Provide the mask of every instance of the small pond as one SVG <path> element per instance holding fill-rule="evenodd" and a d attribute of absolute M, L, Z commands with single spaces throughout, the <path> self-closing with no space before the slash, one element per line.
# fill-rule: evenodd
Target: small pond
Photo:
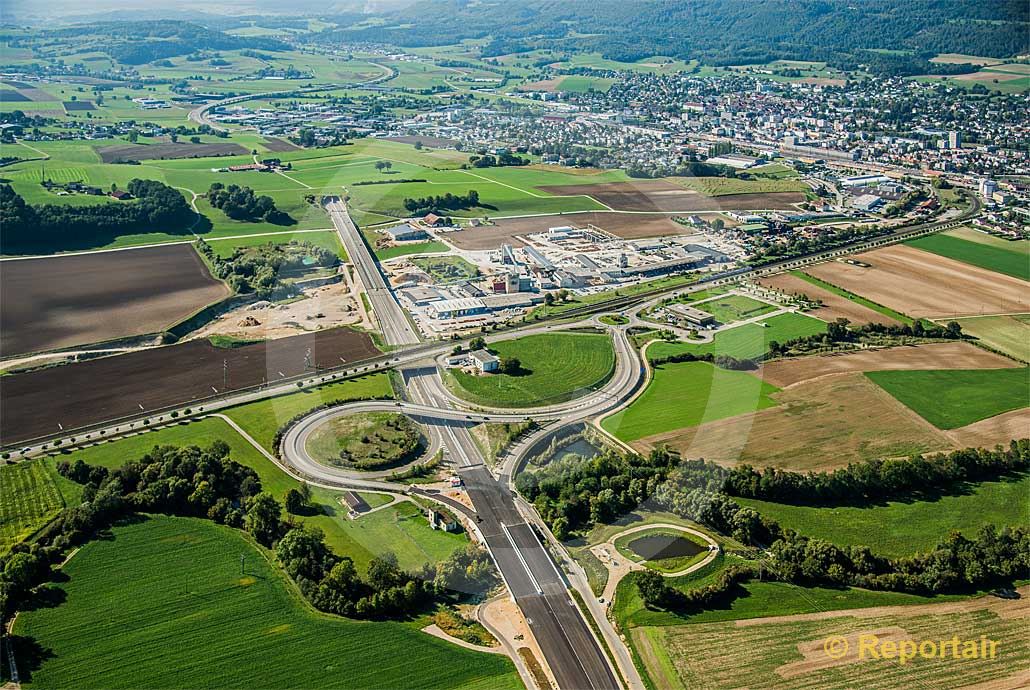
<path fill-rule="evenodd" d="M 600 448 L 596 447 L 583 437 L 579 437 L 573 442 L 559 448 L 554 455 L 554 460 L 560 460 L 571 454 L 577 455 L 587 459 L 591 459 L 597 456 L 602 452 Z"/>
<path fill-rule="evenodd" d="M 691 557 L 705 551 L 704 547 L 685 537 L 668 534 L 651 534 L 636 538 L 628 543 L 627 548 L 637 555 L 649 561 L 685 557 Z"/>

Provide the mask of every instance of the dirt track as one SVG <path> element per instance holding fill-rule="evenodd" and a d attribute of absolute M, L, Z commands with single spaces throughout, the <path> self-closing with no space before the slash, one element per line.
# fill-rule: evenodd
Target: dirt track
<path fill-rule="evenodd" d="M 807 313 L 826 321 L 832 321 L 838 318 L 846 318 L 854 324 L 859 325 L 870 323 L 879 323 L 889 325 L 898 325 L 898 321 L 827 290 L 788 273 L 783 273 L 757 281 L 763 285 L 790 295 L 803 294 L 813 300 L 819 300 L 823 306 Z"/>
<path fill-rule="evenodd" d="M 238 389 L 281 378 L 280 372 L 288 377 L 304 373 L 305 352 L 310 348 L 313 364 L 322 367 L 340 366 L 340 356 L 351 362 L 379 354 L 368 335 L 342 327 L 230 349 L 215 348 L 206 341 L 196 341 L 60 366 L 4 377 L 0 405 L 0 443 L 5 445 L 57 431 L 59 422 L 67 429 L 137 413 L 140 404 L 148 410 L 214 395 L 213 387 L 222 388 L 224 359 L 229 364 L 228 389 Z"/>
<path fill-rule="evenodd" d="M 871 265 L 867 268 L 835 261 L 818 264 L 805 270 L 812 275 L 912 317 L 945 318 L 957 316 L 1030 311 L 1030 283 L 1008 276 L 903 245 L 896 245 L 857 255 L 857 259 Z"/>
<path fill-rule="evenodd" d="M 91 343 L 126 336 L 158 332 L 205 306 L 230 294 L 226 286 L 212 277 L 197 253 L 188 245 L 167 246 L 3 262 L 0 268 L 0 353 L 5 356 Z"/>
<path fill-rule="evenodd" d="M 664 180 L 641 180 L 630 182 L 601 183 L 578 185 L 563 185 L 541 186 L 539 190 L 558 195 L 588 195 L 615 210 L 681 212 L 687 213 L 709 211 L 766 209 L 790 209 L 791 205 L 805 200 L 804 194 L 795 192 L 740 194 L 709 197 Z"/>
<path fill-rule="evenodd" d="M 978 369 L 1019 367 L 1019 363 L 964 342 L 943 342 L 916 346 L 905 346 L 832 355 L 806 357 L 773 361 L 764 366 L 762 376 L 767 382 L 780 388 L 785 388 L 800 382 L 827 375 L 858 371 L 871 371 L 901 369 Z"/>

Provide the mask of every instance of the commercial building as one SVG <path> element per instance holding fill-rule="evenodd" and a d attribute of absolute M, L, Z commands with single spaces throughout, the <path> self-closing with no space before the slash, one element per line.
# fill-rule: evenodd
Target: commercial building
<path fill-rule="evenodd" d="M 500 366 L 500 360 L 485 349 L 481 349 L 470 352 L 470 357 L 474 365 L 483 373 L 497 371 Z"/>
<path fill-rule="evenodd" d="M 440 319 L 449 319 L 485 313 L 487 309 L 483 301 L 478 298 L 459 298 L 431 302 L 428 307 L 428 311 L 433 318 Z"/>
<path fill-rule="evenodd" d="M 410 224 L 401 224 L 396 226 L 391 227 L 384 230 L 395 241 L 411 241 L 428 239 L 428 233 L 423 229 Z"/>
<path fill-rule="evenodd" d="M 694 326 L 705 326 L 714 325 L 716 321 L 715 317 L 711 314 L 702 310 L 683 304 L 675 303 L 666 307 L 673 315 Z"/>

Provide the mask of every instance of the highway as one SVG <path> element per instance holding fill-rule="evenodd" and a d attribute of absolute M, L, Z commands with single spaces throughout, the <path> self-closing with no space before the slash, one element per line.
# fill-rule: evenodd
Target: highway
<path fill-rule="evenodd" d="M 410 345 L 420 343 L 420 338 L 386 281 L 375 258 L 364 241 L 362 236 L 350 217 L 345 203 L 338 197 L 325 197 L 325 207 L 356 271 L 359 281 L 363 287 L 388 345 Z"/>

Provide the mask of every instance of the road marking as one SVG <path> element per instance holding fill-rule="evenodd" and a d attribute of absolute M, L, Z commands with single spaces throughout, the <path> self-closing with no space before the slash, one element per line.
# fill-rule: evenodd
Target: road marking
<path fill-rule="evenodd" d="M 507 526 L 502 521 L 500 525 L 504 533 L 512 547 L 517 557 L 529 576 L 537 593 L 542 595 L 543 593 L 541 586 L 532 572 L 527 562 L 515 542 Z"/>

